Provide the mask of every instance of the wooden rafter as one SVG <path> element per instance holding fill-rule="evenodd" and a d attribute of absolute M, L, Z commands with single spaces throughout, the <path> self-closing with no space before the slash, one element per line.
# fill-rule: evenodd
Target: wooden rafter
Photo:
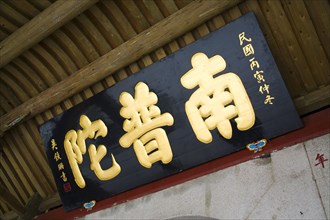
<path fill-rule="evenodd" d="M 13 59 L 52 33 L 64 24 L 72 19 L 90 7 L 99 0 L 72 0 L 68 1 L 64 0 L 59 0 L 54 3 L 16 31 L 0 43 L 0 68 L 7 64 Z"/>
<path fill-rule="evenodd" d="M 27 101 L 10 112 L 0 118 L 0 133 L 1 135 L 12 127 L 15 126 L 23 121 L 33 117 L 88 87 L 110 75 L 116 71 L 130 64 L 138 59 L 162 46 L 194 28 L 216 15 L 238 4 L 241 0 L 228 0 L 224 1 L 212 0 L 205 1 L 199 0 L 191 3 L 185 7 L 163 20 L 104 55 L 90 64 L 84 67 L 64 80 Z"/>
<path fill-rule="evenodd" d="M 17 200 L 15 196 L 8 191 L 5 187 L 0 184 L 0 201 L 1 201 L 5 203 L 14 211 L 19 215 L 23 215 L 25 213 L 25 209 L 23 205 Z"/>

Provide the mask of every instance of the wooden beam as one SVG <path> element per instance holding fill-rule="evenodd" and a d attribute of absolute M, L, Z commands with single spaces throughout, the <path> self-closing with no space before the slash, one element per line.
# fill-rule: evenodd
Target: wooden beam
<path fill-rule="evenodd" d="M 51 208 L 57 207 L 61 205 L 62 203 L 61 199 L 58 193 L 55 193 L 55 194 L 47 198 L 42 201 L 39 207 L 39 211 L 42 212 L 46 212 Z"/>
<path fill-rule="evenodd" d="M 12 211 L 11 211 L 9 212 L 8 212 L 1 216 L 0 214 L 0 219 L 7 220 L 19 219 L 17 218 L 19 217 L 16 212 Z"/>
<path fill-rule="evenodd" d="M 32 219 L 37 215 L 39 214 L 39 209 L 38 209 L 40 205 L 42 200 L 41 196 L 37 193 L 35 193 L 29 200 L 28 205 L 27 203 L 25 210 L 27 211 L 21 217 L 21 219 Z"/>
<path fill-rule="evenodd" d="M 309 93 L 307 95 L 298 97 L 294 99 L 294 103 L 297 109 L 299 114 L 302 115 L 306 114 L 326 106 L 330 106 L 330 85 L 326 85 L 328 86 L 320 87 L 319 89 Z"/>
<path fill-rule="evenodd" d="M 7 64 L 13 59 L 52 33 L 67 22 L 75 17 L 90 7 L 99 0 L 58 0 L 36 16 L 0 43 L 0 53 L 1 57 L 0 62 L 0 68 Z"/>
<path fill-rule="evenodd" d="M 206 0 L 208 1 L 199 0 L 191 3 L 185 7 L 119 46 L 60 82 L 17 107 L 13 110 L 0 118 L 0 136 L 7 130 L 23 121 L 28 119 L 44 111 L 77 93 L 99 81 L 112 74 L 116 71 L 128 65 L 142 57 L 146 54 L 151 52 L 189 31 L 216 15 L 238 4 L 241 0 Z"/>
<path fill-rule="evenodd" d="M 16 199 L 14 195 L 7 190 L 4 186 L 0 184 L 0 200 L 5 203 L 14 211 L 20 216 L 24 214 L 25 210 L 24 206 Z"/>

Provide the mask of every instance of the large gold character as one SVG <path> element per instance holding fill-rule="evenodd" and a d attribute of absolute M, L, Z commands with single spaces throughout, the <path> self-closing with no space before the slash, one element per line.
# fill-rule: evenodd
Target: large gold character
<path fill-rule="evenodd" d="M 80 124 L 83 129 L 76 132 L 75 130 L 71 130 L 67 132 L 65 137 L 64 144 L 65 151 L 72 171 L 75 179 L 76 184 L 81 188 L 84 188 L 86 184 L 82 175 L 80 171 L 79 166 L 83 161 L 82 155 L 86 153 L 86 139 L 88 138 L 92 139 L 93 138 L 95 139 L 100 136 L 105 137 L 108 131 L 106 126 L 102 120 L 97 120 L 92 123 L 86 115 L 82 115 L 80 118 Z M 101 169 L 100 163 L 101 159 L 106 155 L 107 151 L 104 145 L 101 145 L 96 149 L 95 145 L 91 144 L 88 149 L 91 162 L 90 166 L 96 175 L 100 180 L 108 180 L 113 178 L 118 175 L 122 171 L 119 165 L 116 161 L 113 155 L 111 153 L 113 166 L 105 170 Z"/>
<path fill-rule="evenodd" d="M 126 119 L 123 124 L 123 128 L 127 133 L 120 138 L 119 142 L 122 147 L 127 148 L 131 146 L 132 144 L 138 160 L 141 165 L 147 168 L 151 167 L 154 162 L 161 161 L 165 164 L 169 163 L 173 158 L 171 147 L 166 132 L 160 127 L 173 125 L 174 119 L 170 113 L 161 114 L 160 109 L 155 104 L 157 103 L 158 99 L 155 93 L 149 91 L 148 85 L 140 81 L 135 87 L 135 95 L 134 99 L 128 92 L 123 92 L 120 96 L 119 100 L 123 107 L 120 109 L 120 115 Z"/>
<path fill-rule="evenodd" d="M 185 103 L 185 108 L 189 121 L 198 140 L 204 143 L 210 143 L 212 140 L 212 136 L 210 130 L 217 128 L 220 134 L 227 139 L 231 139 L 232 135 L 232 128 L 230 123 L 230 119 L 235 118 L 238 130 L 247 130 L 253 126 L 255 121 L 255 116 L 253 108 L 241 80 L 236 74 L 229 72 L 214 78 L 213 76 L 226 68 L 226 62 L 220 55 L 216 55 L 210 58 L 209 58 L 203 53 L 197 53 L 191 58 L 191 63 L 193 68 L 186 73 L 181 78 L 181 84 L 188 89 L 192 89 L 197 86 L 200 86 L 191 96 L 189 100 Z"/>

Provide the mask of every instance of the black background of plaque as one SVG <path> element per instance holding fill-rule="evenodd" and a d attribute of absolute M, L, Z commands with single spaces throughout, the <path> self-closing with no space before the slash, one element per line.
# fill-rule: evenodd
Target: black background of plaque
<path fill-rule="evenodd" d="M 189 168 L 243 149 L 247 144 L 263 138 L 270 139 L 298 128 L 302 125 L 273 58 L 255 17 L 253 13 L 249 13 L 220 29 L 211 33 L 195 42 L 109 88 L 47 122 L 40 127 L 40 131 L 49 161 L 64 207 L 66 211 L 81 207 L 86 202 L 93 200 L 98 201 L 150 182 L 154 181 Z M 208 144 L 200 143 L 195 136 L 185 113 L 185 103 L 197 88 L 189 90 L 183 87 L 180 82 L 180 77 L 191 68 L 191 56 L 198 52 L 204 52 L 209 58 L 215 55 L 220 55 L 226 60 L 227 66 L 224 71 L 215 76 L 229 72 L 236 73 L 241 79 L 245 87 L 255 111 L 256 119 L 255 125 L 249 131 L 237 131 L 235 122 L 231 119 L 233 130 L 232 140 L 225 140 L 216 130 L 212 130 L 213 141 Z M 132 147 L 126 149 L 119 146 L 119 139 L 124 133 L 122 126 L 124 120 L 119 114 L 120 109 L 119 96 L 124 91 L 134 94 L 134 87 L 140 81 L 145 82 L 158 97 L 157 105 L 163 113 L 168 112 L 174 117 L 174 126 L 162 127 L 166 131 L 173 153 L 173 159 L 167 166 L 158 161 L 149 169 L 142 167 L 139 163 Z M 112 180 L 100 181 L 90 168 L 90 161 L 88 151 L 83 157 L 83 163 L 79 166 L 87 186 L 81 190 L 76 184 L 66 157 L 63 143 L 66 132 L 72 129 L 76 130 L 80 129 L 79 120 L 81 114 L 87 115 L 91 121 L 102 119 L 108 129 L 108 135 L 104 138 L 100 137 L 95 140 L 88 140 L 86 146 L 92 143 L 96 145 L 102 144 L 107 147 L 107 154 L 100 163 L 104 170 L 112 166 L 110 154 L 114 155 L 122 170 L 120 174 Z M 245 57 L 242 47 L 239 42 L 238 35 L 244 31 L 246 36 L 252 38 L 252 42 L 255 52 L 254 56 L 260 65 L 259 70 L 263 70 L 266 83 L 270 85 L 270 94 L 275 97 L 272 105 L 264 105 L 265 96 L 259 92 L 259 85 L 253 75 L 249 61 L 253 56 Z M 69 192 L 65 193 L 63 189 L 63 182 L 56 166 L 59 162 L 63 162 L 69 183 L 73 189 Z M 51 141 L 54 137 L 62 160 L 58 162 L 54 161 L 54 152 L 51 148 Z"/>

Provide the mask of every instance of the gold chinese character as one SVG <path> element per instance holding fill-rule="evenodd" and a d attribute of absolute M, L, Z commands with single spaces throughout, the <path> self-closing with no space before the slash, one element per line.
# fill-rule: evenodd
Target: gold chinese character
<path fill-rule="evenodd" d="M 269 96 L 271 95 L 267 95 L 265 99 L 264 104 L 273 104 L 272 101 L 272 100 L 276 98 Z"/>
<path fill-rule="evenodd" d="M 245 36 L 245 32 L 241 32 L 239 35 L 240 45 L 243 45 L 244 40 L 245 41 L 250 42 L 253 40 L 250 38 L 246 38 Z"/>
<path fill-rule="evenodd" d="M 147 168 L 151 167 L 154 162 L 161 161 L 165 164 L 169 163 L 173 158 L 171 147 L 165 131 L 158 127 L 165 126 L 170 126 L 174 124 L 174 119 L 170 113 L 161 113 L 160 109 L 155 104 L 157 103 L 158 99 L 155 93 L 149 92 L 149 88 L 144 82 L 139 82 L 135 87 L 135 95 L 134 99 L 128 92 L 123 92 L 120 96 L 119 100 L 123 107 L 120 109 L 120 115 L 126 119 L 123 124 L 123 128 L 127 133 L 120 138 L 119 142 L 122 147 L 127 148 L 131 146 L 132 144 L 138 160 L 141 165 Z"/>
<path fill-rule="evenodd" d="M 55 141 L 55 139 L 52 139 L 51 142 L 52 149 L 53 151 L 59 149 L 56 147 L 57 145 Z"/>
<path fill-rule="evenodd" d="M 57 161 L 62 159 L 60 156 L 59 152 L 55 152 L 54 157 L 55 160 Z"/>
<path fill-rule="evenodd" d="M 61 176 L 60 176 L 63 181 L 66 182 L 67 182 L 67 180 L 66 173 L 62 171 L 62 172 Z"/>
<path fill-rule="evenodd" d="M 254 78 L 257 79 L 258 83 L 261 83 L 261 81 L 265 82 L 264 77 L 262 74 L 265 72 L 262 71 L 256 71 L 255 75 L 254 73 Z"/>
<path fill-rule="evenodd" d="M 259 87 L 259 92 L 262 94 L 264 94 L 264 92 L 268 92 L 266 93 L 269 94 L 269 85 L 268 84 L 264 84 L 264 85 Z"/>
<path fill-rule="evenodd" d="M 95 145 L 91 144 L 88 149 L 91 162 L 91 166 L 90 164 L 91 169 L 95 172 L 96 176 L 101 180 L 108 180 L 113 178 L 118 175 L 121 171 L 121 167 L 120 166 L 116 161 L 112 153 L 111 155 L 112 161 L 113 166 L 105 170 L 103 170 L 100 164 L 100 162 L 107 152 L 106 147 L 103 145 L 98 145 L 100 146 L 96 149 Z"/>
<path fill-rule="evenodd" d="M 250 44 L 247 45 L 243 47 L 243 51 L 246 57 L 247 56 L 254 54 L 254 49 L 252 45 Z"/>
<path fill-rule="evenodd" d="M 219 55 L 209 58 L 203 53 L 197 53 L 192 57 L 191 62 L 193 68 L 186 73 L 181 78 L 181 83 L 186 89 L 191 89 L 199 85 L 199 87 L 191 96 L 184 106 L 190 123 L 198 140 L 204 143 L 210 143 L 212 140 L 212 136 L 210 130 L 217 128 L 220 134 L 227 139 L 232 138 L 232 128 L 230 123 L 230 119 L 237 117 L 235 120 L 237 124 L 237 128 L 242 131 L 247 130 L 253 126 L 255 121 L 255 116 L 253 108 L 241 80 L 236 74 L 229 72 L 213 78 L 213 75 L 217 74 L 226 68 L 226 61 Z M 233 101 L 235 105 L 231 104 Z"/>
<path fill-rule="evenodd" d="M 256 59 L 254 57 L 248 61 L 250 61 L 250 66 L 251 70 L 254 70 L 254 67 L 259 68 L 260 67 L 258 61 L 253 60 Z"/>
<path fill-rule="evenodd" d="M 62 162 L 58 164 L 58 169 L 59 171 L 64 170 L 64 164 Z"/>
<path fill-rule="evenodd" d="M 64 144 L 65 151 L 77 185 L 81 188 L 85 188 L 85 182 L 78 165 L 82 163 L 83 159 L 82 155 L 86 153 L 86 138 L 95 139 L 100 136 L 105 137 L 108 131 L 106 126 L 102 120 L 97 120 L 92 123 L 86 115 L 82 115 L 80 118 L 80 124 L 83 130 L 74 131 L 76 130 L 71 130 L 67 132 L 65 137 Z M 106 148 L 102 145 L 100 145 L 97 151 L 98 153 L 94 153 L 93 149 L 96 147 L 94 145 L 90 145 L 90 148 L 94 148 L 88 153 L 91 159 L 91 168 L 95 173 L 97 177 L 101 177 L 101 180 L 108 180 L 113 178 L 119 174 L 120 170 L 110 168 L 105 171 L 101 168 L 99 163 L 101 159 L 105 156 L 106 152 Z M 113 158 L 113 167 L 117 167 L 119 166 Z M 106 172 L 109 170 L 114 170 L 117 172 Z M 99 167 L 96 166 L 98 162 Z"/>

